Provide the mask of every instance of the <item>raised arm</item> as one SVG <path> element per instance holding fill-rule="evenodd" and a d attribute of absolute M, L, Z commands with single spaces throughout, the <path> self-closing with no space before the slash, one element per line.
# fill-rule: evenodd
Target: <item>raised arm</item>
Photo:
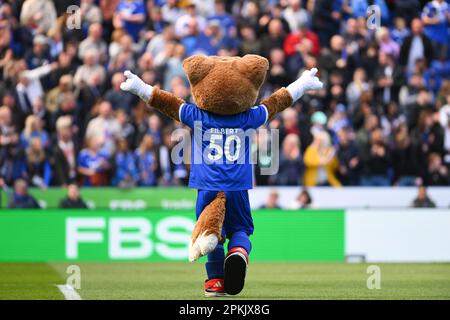
<path fill-rule="evenodd" d="M 322 88 L 323 84 L 316 75 L 317 71 L 317 68 L 313 68 L 310 70 L 304 71 L 299 79 L 292 83 L 286 88 L 282 88 L 278 90 L 269 97 L 260 103 L 266 106 L 269 113 L 269 120 L 273 119 L 276 114 L 284 110 L 292 105 L 296 101 L 301 98 L 306 91 L 313 90 L 318 90 Z"/>
<path fill-rule="evenodd" d="M 150 106 L 157 109 L 169 117 L 177 121 L 180 121 L 179 116 L 179 108 L 185 101 L 179 98 L 168 92 L 152 86 L 145 83 L 136 75 L 129 71 L 125 71 L 124 75 L 127 79 L 125 82 L 121 83 L 120 87 L 122 91 L 127 91 L 138 96 L 139 97 Z"/>

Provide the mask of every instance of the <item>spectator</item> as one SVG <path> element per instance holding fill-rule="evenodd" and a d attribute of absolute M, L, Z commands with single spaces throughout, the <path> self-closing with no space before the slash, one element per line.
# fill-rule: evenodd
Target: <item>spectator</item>
<path fill-rule="evenodd" d="M 114 18 L 114 24 L 115 28 L 124 28 L 127 32 L 133 38 L 134 42 L 138 42 L 140 34 L 145 24 L 146 12 L 145 5 L 143 0 L 121 0 L 118 5 L 116 11 Z"/>
<path fill-rule="evenodd" d="M 236 27 L 235 19 L 230 15 L 226 12 L 225 1 L 223 0 L 215 0 L 214 9 L 214 15 L 207 17 L 208 21 L 218 21 L 220 28 L 224 31 L 225 36 L 230 37 L 235 37 L 237 32 Z"/>
<path fill-rule="evenodd" d="M 163 28 L 162 32 L 152 37 L 147 46 L 146 51 L 149 52 L 152 59 L 156 59 L 160 55 L 164 53 L 168 44 L 174 41 L 174 29 L 172 25 L 168 25 Z M 189 35 L 189 29 L 188 29 L 183 36 L 184 37 Z M 191 25 L 188 23 L 187 28 Z"/>
<path fill-rule="evenodd" d="M 386 146 L 381 128 L 376 128 L 371 133 L 368 148 L 369 152 L 366 154 L 362 154 L 363 168 L 363 176 L 361 181 L 363 186 L 386 186 L 390 185 L 390 180 L 388 175 L 391 164 L 390 154 Z"/>
<path fill-rule="evenodd" d="M 44 149 L 41 139 L 38 137 L 34 137 L 29 140 L 29 145 L 26 149 L 26 158 L 27 174 L 30 184 L 36 187 L 43 189 L 47 188 L 50 184 L 52 172 L 51 170 L 50 163 L 47 158 Z"/>
<path fill-rule="evenodd" d="M 425 58 L 427 65 L 431 63 L 433 56 L 433 50 L 432 45 L 430 40 L 423 32 L 423 22 L 418 18 L 414 18 L 411 23 L 411 35 L 405 38 L 402 44 L 400 52 L 399 60 L 399 64 L 405 67 L 408 72 L 411 73 L 414 71 L 416 60 Z"/>
<path fill-rule="evenodd" d="M 291 30 L 297 30 L 301 26 L 310 26 L 310 16 L 307 10 L 302 7 L 302 0 L 289 0 L 287 8 L 283 11 L 283 16 L 288 23 Z"/>
<path fill-rule="evenodd" d="M 116 117 L 118 124 L 119 122 L 120 130 L 119 139 L 125 139 L 127 142 L 129 147 L 134 149 L 136 137 L 136 131 L 135 127 L 131 122 L 129 119 L 128 114 L 123 109 L 119 109 L 116 113 Z"/>
<path fill-rule="evenodd" d="M 139 179 L 139 174 L 138 170 L 136 166 L 135 158 L 132 152 L 130 151 L 127 140 L 123 139 L 119 139 L 117 143 L 118 149 L 115 158 L 115 169 L 116 173 L 113 181 L 113 185 L 122 188 L 130 188 L 136 186 L 137 182 Z"/>
<path fill-rule="evenodd" d="M 132 105 L 133 101 L 133 97 L 126 93 L 120 89 L 120 84 L 126 80 L 122 72 L 114 74 L 112 78 L 112 88 L 105 93 L 105 100 L 110 102 L 113 110 L 124 109 L 128 113 L 130 112 Z"/>
<path fill-rule="evenodd" d="M 108 175 L 107 171 L 110 167 L 108 156 L 104 154 L 101 150 L 102 141 L 100 137 L 96 136 L 87 139 L 87 148 L 81 150 L 79 154 L 77 162 L 78 164 L 78 173 L 80 174 L 81 182 L 83 186 L 104 186 L 108 185 Z"/>
<path fill-rule="evenodd" d="M 53 70 L 57 69 L 57 63 L 47 64 L 39 67 L 32 70 L 28 70 L 26 64 L 24 60 L 17 61 L 17 68 L 19 73 L 18 82 L 16 86 L 16 90 L 19 102 L 21 109 L 24 114 L 28 114 L 33 112 L 33 103 L 38 99 L 42 99 L 44 96 L 44 90 L 41 83 L 40 79 L 49 74 Z"/>
<path fill-rule="evenodd" d="M 135 154 L 137 166 L 139 174 L 139 186 L 152 186 L 156 185 L 157 179 L 156 174 L 157 166 L 157 162 L 154 150 L 154 138 L 150 135 L 145 135 L 142 140 L 140 146 L 136 149 Z"/>
<path fill-rule="evenodd" d="M 394 142 L 394 148 L 392 151 L 392 159 L 394 166 L 395 177 L 394 178 L 394 184 L 401 186 L 413 186 L 417 185 L 420 174 L 426 164 L 420 149 L 417 148 L 417 145 L 412 144 L 410 136 L 408 134 L 408 129 L 406 123 L 402 123 L 395 131 Z"/>
<path fill-rule="evenodd" d="M 77 179 L 77 155 L 79 151 L 79 147 L 78 145 L 73 137 L 72 120 L 70 116 L 63 116 L 58 119 L 56 123 L 57 137 L 56 142 L 53 147 L 53 156 L 51 159 L 53 170 L 53 184 L 57 186 L 66 186 L 76 181 Z"/>
<path fill-rule="evenodd" d="M 253 54 L 261 54 L 262 50 L 262 43 L 258 36 L 257 35 L 255 29 L 253 28 L 249 25 L 244 25 L 240 27 L 240 33 L 242 40 L 240 44 L 240 55 Z"/>
<path fill-rule="evenodd" d="M 17 179 L 14 183 L 14 192 L 8 204 L 8 208 L 15 209 L 41 209 L 40 205 L 34 197 L 28 193 L 28 186 L 25 180 L 21 179 Z"/>
<path fill-rule="evenodd" d="M 312 205 L 312 199 L 307 189 L 303 189 L 294 201 L 294 202 L 290 204 L 289 209 L 295 210 L 302 209 L 306 209 L 311 207 Z"/>
<path fill-rule="evenodd" d="M 88 49 L 84 54 L 83 64 L 77 68 L 76 72 L 74 76 L 74 81 L 75 85 L 80 86 L 85 85 L 92 82 L 93 75 L 99 76 L 99 81 L 103 83 L 104 79 L 106 78 L 106 74 L 105 69 L 100 63 L 97 50 L 95 49 Z"/>
<path fill-rule="evenodd" d="M 419 73 L 413 73 L 409 78 L 407 82 L 401 88 L 399 92 L 399 102 L 401 106 L 405 106 L 414 104 L 416 102 L 420 89 L 424 88 L 425 84 L 422 75 Z"/>
<path fill-rule="evenodd" d="M 32 50 L 25 55 L 25 59 L 27 63 L 28 69 L 34 69 L 45 65 L 51 63 L 51 57 L 48 48 L 48 40 L 46 36 L 42 35 L 37 35 L 33 40 L 33 45 Z"/>
<path fill-rule="evenodd" d="M 314 139 L 311 145 L 308 146 L 305 152 L 304 161 L 306 169 L 304 177 L 304 186 L 325 186 L 327 185 L 336 187 L 341 186 L 341 182 L 337 179 L 336 175 L 338 168 L 338 163 L 333 146 L 332 147 L 331 142 L 328 132 L 321 130 L 316 130 L 314 133 Z"/>
<path fill-rule="evenodd" d="M 177 37 L 182 38 L 187 35 L 188 35 L 189 31 L 189 21 L 195 20 L 197 24 L 199 32 L 203 32 L 205 28 L 207 23 L 205 18 L 197 13 L 196 7 L 195 3 L 191 2 L 185 7 L 186 13 L 177 19 L 175 25 L 175 33 Z"/>
<path fill-rule="evenodd" d="M 277 191 L 274 190 L 270 192 L 268 197 L 265 203 L 259 208 L 262 209 L 281 209 L 278 203 L 279 195 Z"/>
<path fill-rule="evenodd" d="M 26 0 L 23 4 L 20 14 L 20 21 L 22 25 L 33 30 L 36 33 L 46 33 L 51 27 L 55 25 L 57 17 L 55 7 L 52 1 L 48 0 Z"/>
<path fill-rule="evenodd" d="M 300 54 L 311 54 L 317 56 L 320 51 L 320 45 L 318 36 L 314 32 L 310 30 L 304 25 L 300 25 L 296 30 L 288 35 L 284 43 L 284 50 L 287 56 L 289 57 Z"/>
<path fill-rule="evenodd" d="M 427 188 L 424 186 L 419 186 L 418 189 L 418 194 L 416 198 L 414 200 L 412 204 L 412 207 L 417 208 L 435 208 L 436 206 L 434 202 L 430 199 L 427 193 Z"/>
<path fill-rule="evenodd" d="M 357 68 L 353 74 L 353 81 L 349 83 L 349 84 L 346 90 L 346 99 L 348 103 L 348 109 L 350 113 L 353 113 L 360 104 L 360 100 L 362 93 L 369 90 L 369 85 L 366 79 L 366 74 L 363 68 Z"/>
<path fill-rule="evenodd" d="M 376 83 L 375 88 L 375 93 L 377 101 L 382 104 L 388 104 L 391 100 L 398 102 L 398 98 L 400 89 L 403 82 L 403 74 L 399 66 L 395 62 L 394 57 L 388 54 L 380 53 L 379 56 L 379 65 L 375 72 L 375 79 Z"/>
<path fill-rule="evenodd" d="M 79 188 L 76 184 L 72 183 L 67 186 L 67 197 L 61 200 L 59 204 L 59 208 L 68 209 L 88 209 L 88 205 L 84 202 L 80 196 Z"/>
<path fill-rule="evenodd" d="M 431 153 L 428 157 L 428 165 L 426 177 L 425 182 L 427 185 L 436 186 L 447 186 L 450 184 L 448 168 L 442 163 L 442 159 L 439 153 Z"/>
<path fill-rule="evenodd" d="M 52 60 L 53 61 L 58 58 L 58 57 L 64 50 L 64 43 L 62 37 L 62 32 L 57 28 L 53 28 L 49 30 L 48 35 L 48 39 L 49 53 Z"/>
<path fill-rule="evenodd" d="M 102 36 L 103 29 L 101 23 L 94 23 L 89 26 L 88 37 L 81 42 L 79 46 L 78 54 L 80 59 L 84 60 L 88 51 L 92 50 L 96 52 L 100 62 L 105 62 L 107 57 L 107 47 L 105 42 L 103 41 Z"/>
<path fill-rule="evenodd" d="M 283 141 L 282 150 L 281 149 L 279 169 L 278 173 L 274 176 L 275 184 L 280 185 L 299 185 L 302 179 L 303 175 L 303 163 L 300 148 L 300 141 L 298 136 L 294 134 L 288 134 Z"/>
<path fill-rule="evenodd" d="M 6 184 L 12 184 L 16 179 L 25 177 L 25 168 L 23 158 L 23 152 L 19 141 L 19 137 L 14 126 L 12 126 L 11 120 L 12 118 L 11 111 L 8 107 L 4 106 L 0 108 L 0 169 L 1 175 Z"/>
<path fill-rule="evenodd" d="M 27 148 L 29 145 L 31 139 L 35 138 L 39 138 L 41 142 L 43 148 L 47 149 L 50 144 L 49 137 L 46 131 L 43 130 L 42 121 L 40 118 L 34 115 L 31 115 L 26 118 L 25 127 L 21 136 L 21 143 L 23 148 Z"/>
<path fill-rule="evenodd" d="M 339 180 L 342 181 L 343 185 L 352 186 L 359 185 L 360 181 L 360 163 L 359 150 L 356 144 L 348 127 L 342 127 L 337 133 L 338 137 L 338 141 L 337 158 L 339 162 Z"/>
<path fill-rule="evenodd" d="M 421 17 L 425 25 L 425 33 L 431 40 L 434 46 L 434 57 L 438 59 L 439 58 L 446 58 L 447 56 L 448 43 L 449 39 L 448 32 L 449 8 L 449 4 L 444 0 L 434 0 L 428 2 L 425 6 L 422 12 Z"/>
<path fill-rule="evenodd" d="M 114 153 L 115 149 L 115 139 L 119 138 L 120 128 L 119 123 L 114 116 L 112 109 L 111 103 L 107 101 L 101 101 L 98 106 L 98 116 L 90 120 L 86 129 L 86 134 L 85 138 L 89 139 L 93 137 L 99 137 L 102 142 L 102 149 L 104 153 L 110 156 Z"/>
<path fill-rule="evenodd" d="M 94 3 L 94 0 L 81 0 L 80 6 L 81 14 L 83 18 L 83 22 L 89 26 L 94 24 L 99 23 L 101 24 L 103 20 L 102 10 Z"/>
<path fill-rule="evenodd" d="M 394 20 L 394 27 L 391 31 L 391 35 L 392 39 L 393 40 L 400 46 L 401 46 L 405 38 L 409 36 L 410 32 L 407 27 L 405 19 L 401 17 L 396 17 Z"/>
<path fill-rule="evenodd" d="M 272 19 L 268 24 L 268 30 L 267 34 L 264 34 L 261 41 L 262 45 L 262 54 L 267 57 L 273 49 L 282 49 L 283 47 L 286 36 L 286 33 L 284 29 L 282 20 L 278 19 Z"/>
<path fill-rule="evenodd" d="M 73 92 L 73 78 L 69 73 L 60 77 L 59 81 L 58 86 L 49 91 L 46 96 L 45 105 L 48 111 L 53 113 L 59 109 L 63 100 L 67 98 L 68 99 L 75 99 Z"/>
<path fill-rule="evenodd" d="M 288 73 L 285 63 L 285 55 L 282 49 L 277 48 L 271 50 L 270 55 L 270 65 L 268 74 L 267 78 L 267 82 L 271 85 L 273 90 L 275 90 L 278 88 L 284 87 L 288 85 L 290 81 L 291 77 Z"/>
<path fill-rule="evenodd" d="M 389 55 L 396 59 L 397 58 L 399 54 L 400 48 L 399 44 L 397 43 L 391 38 L 389 30 L 385 27 L 382 27 L 377 30 L 376 35 L 377 41 L 380 48 L 379 49 L 379 54 L 384 54 Z"/>
<path fill-rule="evenodd" d="M 178 0 L 167 0 L 161 9 L 161 12 L 163 20 L 171 24 L 172 25 L 174 25 L 178 19 L 182 16 L 182 11 L 178 6 Z"/>

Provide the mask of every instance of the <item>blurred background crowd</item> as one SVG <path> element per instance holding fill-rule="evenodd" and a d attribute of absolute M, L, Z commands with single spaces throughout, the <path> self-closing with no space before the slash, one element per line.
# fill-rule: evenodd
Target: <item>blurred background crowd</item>
<path fill-rule="evenodd" d="M 170 135 L 180 124 L 147 107 L 133 95 L 122 92 L 119 87 L 125 70 L 132 70 L 146 82 L 172 92 L 180 98 L 191 101 L 189 85 L 182 69 L 182 59 L 194 54 L 221 55 L 259 54 L 269 58 L 270 68 L 261 93 L 262 98 L 295 80 L 303 70 L 318 67 L 324 89 L 306 95 L 291 108 L 287 109 L 266 126 L 280 130 L 280 166 L 278 174 L 271 176 L 261 175 L 259 169 L 270 166 L 274 150 L 267 150 L 267 156 L 257 158 L 255 185 L 279 185 L 330 186 L 353 185 L 376 186 L 449 185 L 450 153 L 450 120 L 449 1 L 381 0 L 266 0 L 260 1 L 234 0 L 79 0 L 0 0 L 0 184 L 12 186 L 16 180 L 35 187 L 68 186 L 75 182 L 85 186 L 115 186 L 124 187 L 187 184 L 188 167 L 171 163 L 170 153 L 174 145 Z M 255 143 L 262 149 L 270 147 L 270 136 L 258 134 Z M 366 9 L 376 4 L 375 16 L 368 20 Z M 79 5 L 79 11 L 70 5 Z"/>

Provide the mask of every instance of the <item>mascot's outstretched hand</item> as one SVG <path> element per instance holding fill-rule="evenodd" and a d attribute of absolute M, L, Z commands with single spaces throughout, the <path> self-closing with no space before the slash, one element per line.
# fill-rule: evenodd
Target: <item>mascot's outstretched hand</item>
<path fill-rule="evenodd" d="M 125 82 L 121 83 L 120 88 L 121 90 L 129 92 L 138 96 L 144 101 L 148 103 L 152 95 L 153 90 L 152 86 L 145 83 L 136 75 L 128 70 L 124 72 L 124 76 L 128 79 Z"/>
<path fill-rule="evenodd" d="M 180 107 L 185 101 L 168 92 L 144 83 L 138 76 L 128 70 L 123 73 L 127 80 L 120 84 L 120 89 L 124 91 L 129 92 L 141 98 L 148 105 L 157 109 L 169 117 L 177 121 L 180 121 L 179 116 L 179 111 Z"/>
<path fill-rule="evenodd" d="M 310 69 L 312 70 L 307 70 L 303 72 L 301 76 L 296 81 L 292 83 L 286 88 L 292 96 L 293 102 L 297 101 L 306 91 L 311 90 L 318 90 L 323 88 L 323 84 L 316 75 L 319 69 L 315 68 Z"/>

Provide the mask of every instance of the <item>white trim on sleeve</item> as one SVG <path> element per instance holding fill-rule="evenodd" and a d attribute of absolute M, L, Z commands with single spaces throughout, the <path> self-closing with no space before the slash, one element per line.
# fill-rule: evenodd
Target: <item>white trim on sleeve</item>
<path fill-rule="evenodd" d="M 181 123 L 185 124 L 182 120 L 181 113 L 182 115 L 182 110 L 186 103 L 182 103 L 179 109 L 179 119 Z"/>
<path fill-rule="evenodd" d="M 263 104 L 260 106 L 263 107 L 266 113 L 266 115 L 265 120 L 263 124 L 266 124 L 268 120 L 269 116 L 269 113 L 267 107 Z"/>

